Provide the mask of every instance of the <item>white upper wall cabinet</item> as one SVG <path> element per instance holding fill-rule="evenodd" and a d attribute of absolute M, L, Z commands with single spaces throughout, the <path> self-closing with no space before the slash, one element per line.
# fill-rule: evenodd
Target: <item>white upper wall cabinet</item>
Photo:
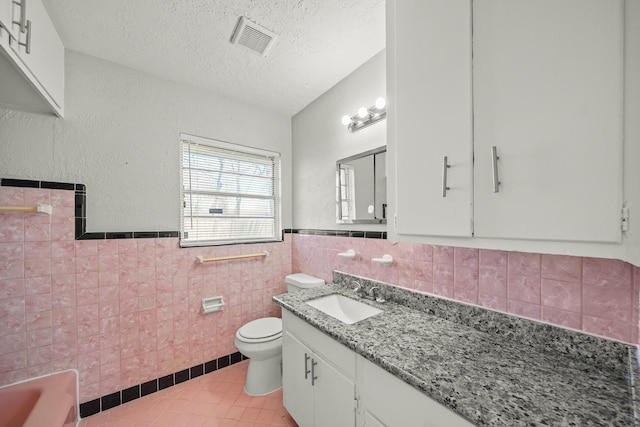
<path fill-rule="evenodd" d="M 623 197 L 623 0 L 475 0 L 473 4 L 473 51 L 475 182 L 475 236 L 490 237 L 578 241 L 619 242 L 621 238 L 620 215 Z M 493 166 L 491 149 L 494 145 L 497 152 L 496 170 L 500 183 L 497 194 L 493 192 Z"/>
<path fill-rule="evenodd" d="M 11 38 L 4 30 L 0 36 L 0 70 L 2 74 L 0 80 L 0 104 L 5 107 L 17 109 L 29 112 L 53 114 L 62 117 L 64 110 L 64 47 L 43 5 L 41 0 L 16 1 L 12 0 L 0 0 L 0 19 L 5 19 L 6 9 L 11 8 Z M 23 21 L 25 25 L 21 27 L 19 21 Z"/>
<path fill-rule="evenodd" d="M 395 3 L 396 26 L 394 47 L 396 60 L 395 97 L 391 105 L 396 134 L 395 152 L 397 165 L 397 232 L 403 234 L 418 234 L 452 236 L 470 236 L 472 232 L 472 155 L 471 0 L 429 0 L 425 1 L 399 1 Z"/>
<path fill-rule="evenodd" d="M 621 242 L 620 214 L 623 201 L 623 0 L 391 0 L 387 2 L 387 32 L 389 119 L 388 127 L 390 215 L 390 236 L 473 236 L 485 238 L 586 242 Z M 498 156 L 493 162 L 492 146 Z"/>

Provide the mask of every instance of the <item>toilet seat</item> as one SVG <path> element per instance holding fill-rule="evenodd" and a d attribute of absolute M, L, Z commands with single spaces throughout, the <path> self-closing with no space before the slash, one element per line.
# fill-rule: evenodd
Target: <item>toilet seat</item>
<path fill-rule="evenodd" d="M 236 334 L 236 338 L 242 342 L 253 343 L 269 342 L 282 337 L 282 321 L 280 318 L 272 317 L 267 317 L 254 320 L 241 327 Z"/>

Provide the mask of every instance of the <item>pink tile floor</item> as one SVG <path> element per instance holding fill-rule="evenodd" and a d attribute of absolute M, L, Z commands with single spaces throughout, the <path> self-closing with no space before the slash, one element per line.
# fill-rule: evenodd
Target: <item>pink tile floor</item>
<path fill-rule="evenodd" d="M 244 361 L 239 363 L 141 398 L 81 420 L 79 426 L 84 427 L 141 427 L 145 426 L 158 427 L 258 427 L 275 426 L 298 427 L 282 405 L 282 389 L 265 396 L 257 397 L 248 396 L 243 390 L 248 362 Z"/>

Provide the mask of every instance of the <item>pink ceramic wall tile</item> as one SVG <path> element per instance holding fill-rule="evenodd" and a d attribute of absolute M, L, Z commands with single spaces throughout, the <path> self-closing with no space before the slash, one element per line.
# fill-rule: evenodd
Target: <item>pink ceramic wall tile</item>
<path fill-rule="evenodd" d="M 414 257 L 415 261 L 426 262 L 433 262 L 433 246 L 424 244 L 416 244 L 414 247 Z"/>
<path fill-rule="evenodd" d="M 537 304 L 533 304 L 525 302 L 513 300 L 507 300 L 507 307 L 508 313 L 527 318 L 537 320 L 541 319 L 541 306 Z"/>
<path fill-rule="evenodd" d="M 32 277 L 47 276 L 51 275 L 51 258 L 45 259 L 25 259 L 24 264 L 24 277 Z"/>
<path fill-rule="evenodd" d="M 50 202 L 52 206 L 57 207 L 75 207 L 75 192 L 67 190 L 58 190 L 52 189 L 54 190 L 50 190 Z"/>
<path fill-rule="evenodd" d="M 71 257 L 67 258 L 51 258 L 51 274 L 56 275 L 75 274 L 76 267 L 75 264 L 75 258 Z"/>
<path fill-rule="evenodd" d="M 99 284 L 99 277 L 97 272 L 89 272 L 85 273 L 76 273 L 76 285 L 77 289 L 92 288 L 97 288 Z"/>
<path fill-rule="evenodd" d="M 609 319 L 601 318 L 584 314 L 582 319 L 583 329 L 585 332 L 625 342 L 629 342 L 631 335 L 631 325 L 628 323 Z"/>
<path fill-rule="evenodd" d="M 100 272 L 114 272 L 118 270 L 119 266 L 119 259 L 117 254 L 100 254 L 98 257 L 98 267 Z"/>
<path fill-rule="evenodd" d="M 97 255 L 90 256 L 76 256 L 76 273 L 99 272 L 99 266 L 98 262 L 99 260 Z"/>
<path fill-rule="evenodd" d="M 31 295 L 45 293 L 51 293 L 51 283 L 52 281 L 51 276 L 39 276 L 41 277 L 24 278 L 25 286 L 25 295 Z"/>
<path fill-rule="evenodd" d="M 73 241 L 51 241 L 51 256 L 54 258 L 74 258 L 76 253 L 75 250 L 75 245 Z"/>
<path fill-rule="evenodd" d="M 464 267 L 470 269 L 478 269 L 479 265 L 479 249 L 469 248 L 456 247 L 454 250 L 454 264 L 457 266 Z"/>
<path fill-rule="evenodd" d="M 434 256 L 433 260 L 434 264 L 441 264 L 454 265 L 454 248 L 446 246 L 434 246 L 433 248 Z"/>
<path fill-rule="evenodd" d="M 20 259 L 0 259 L 0 280 L 11 279 L 17 279 L 25 277 L 24 273 L 25 269 L 24 260 Z"/>
<path fill-rule="evenodd" d="M 48 328 L 32 331 L 26 332 L 26 340 L 25 344 L 27 349 L 31 349 L 34 348 L 53 344 L 53 337 L 52 330 Z M 1 349 L 5 346 L 0 346 Z"/>
<path fill-rule="evenodd" d="M 98 299 L 99 293 L 98 288 L 87 288 L 83 289 L 76 289 L 76 301 L 78 306 L 90 305 L 95 303 Z"/>
<path fill-rule="evenodd" d="M 454 269 L 453 265 L 445 264 L 434 264 L 433 280 L 434 284 L 442 285 L 452 287 L 454 283 Z"/>
<path fill-rule="evenodd" d="M 491 268 L 480 268 L 478 275 L 478 287 L 480 292 L 489 295 L 506 298 L 507 292 L 507 275 L 506 268 L 502 269 L 502 268 L 497 269 Z"/>
<path fill-rule="evenodd" d="M 46 328 L 51 328 L 52 324 L 52 314 L 50 310 L 49 311 L 31 312 L 26 313 L 21 315 L 22 318 L 21 321 L 24 321 L 26 326 L 26 330 L 29 331 Z M 8 320 L 7 323 L 11 323 Z"/>
<path fill-rule="evenodd" d="M 541 286 L 541 293 L 543 306 L 562 310 L 580 313 L 582 309 L 582 297 L 581 295 L 582 287 L 581 283 L 557 281 L 559 280 L 542 279 Z"/>
<path fill-rule="evenodd" d="M 4 373 L 7 372 L 22 369 L 27 367 L 27 350 L 22 350 L 17 352 L 12 353 L 8 353 L 0 355 L 0 372 Z"/>
<path fill-rule="evenodd" d="M 100 240 L 97 242 L 98 254 L 99 256 L 108 255 L 118 255 L 118 240 Z"/>
<path fill-rule="evenodd" d="M 76 274 L 61 274 L 59 275 L 51 275 L 51 282 L 53 293 L 70 292 L 76 293 L 75 292 L 76 285 L 75 287 Z"/>
<path fill-rule="evenodd" d="M 53 227 L 59 224 L 64 226 L 65 225 L 73 224 L 74 227 L 76 222 L 72 219 L 75 214 L 75 207 L 53 207 L 52 212 L 50 216 L 50 221 Z M 44 221 L 44 218 L 41 219 Z"/>
<path fill-rule="evenodd" d="M 479 266 L 481 269 L 504 270 L 506 271 L 508 254 L 509 253 L 505 251 L 495 250 L 479 249 Z"/>
<path fill-rule="evenodd" d="M 539 277 L 534 277 L 511 274 L 509 274 L 507 287 L 508 299 L 537 304 L 540 305 L 541 301 L 541 281 Z"/>
<path fill-rule="evenodd" d="M 447 298 L 452 299 L 454 298 L 454 292 L 453 286 L 450 286 L 435 282 L 433 285 L 433 291 L 434 295 L 436 295 Z"/>
<path fill-rule="evenodd" d="M 0 243 L 0 259 L 9 260 L 22 260 L 25 256 L 24 243 L 20 242 L 15 242 L 11 243 Z"/>
<path fill-rule="evenodd" d="M 626 322 L 630 322 L 632 318 L 632 291 L 631 286 L 627 285 L 611 286 L 584 284 L 583 289 L 583 313 L 589 315 L 601 318 Z"/>
<path fill-rule="evenodd" d="M 51 235 L 51 241 L 73 241 L 75 234 L 75 223 L 72 221 L 61 223 L 57 223 L 52 226 Z"/>
<path fill-rule="evenodd" d="M 454 299 L 458 301 L 470 304 L 478 304 L 478 293 L 477 289 L 462 288 L 454 287 Z"/>
<path fill-rule="evenodd" d="M 34 348 L 32 347 L 27 347 L 27 336 L 23 333 L 15 333 L 17 334 L 0 335 L 0 354 L 13 353 L 22 350 L 26 348 Z"/>
<path fill-rule="evenodd" d="M 507 311 L 507 302 L 506 297 L 487 294 L 479 292 L 478 297 L 478 305 L 483 307 L 498 311 L 505 312 Z"/>
<path fill-rule="evenodd" d="M 51 241 L 40 241 L 34 242 L 28 241 L 24 243 L 24 259 L 32 259 L 51 258 Z"/>
<path fill-rule="evenodd" d="M 49 311 L 52 309 L 52 305 L 51 294 L 37 294 L 35 295 L 29 295 L 24 298 L 25 310 L 27 313 L 31 313 L 43 311 Z"/>
<path fill-rule="evenodd" d="M 582 258 L 580 257 L 556 255 L 542 255 L 541 260 L 541 274 L 543 278 L 572 282 L 579 282 L 582 278 Z"/>
<path fill-rule="evenodd" d="M 54 328 L 56 332 L 58 327 L 71 324 L 75 324 L 76 320 L 76 310 L 75 307 L 69 308 L 52 309 L 52 325 Z"/>
<path fill-rule="evenodd" d="M 25 279 L 7 279 L 5 280 L 0 280 L 0 300 L 5 298 L 18 297 L 25 295 Z"/>
<path fill-rule="evenodd" d="M 35 205 L 40 203 L 45 204 L 51 204 L 50 195 L 51 190 L 47 189 L 31 188 L 24 188 L 24 205 Z"/>
<path fill-rule="evenodd" d="M 81 240 L 79 241 L 75 241 L 76 252 L 78 256 L 95 256 L 99 254 L 98 249 L 98 240 Z"/>
<path fill-rule="evenodd" d="M 0 189 L 0 205 L 20 206 L 25 204 L 24 199 L 24 188 L 18 187 L 10 187 L 2 186 Z"/>
<path fill-rule="evenodd" d="M 44 346 L 38 347 L 27 350 L 27 366 L 39 365 L 49 363 L 53 360 L 53 349 L 52 345 L 46 345 Z"/>
<path fill-rule="evenodd" d="M 517 252 L 508 252 L 508 262 L 509 276 L 514 275 L 521 275 L 533 277 L 540 277 L 541 259 L 540 254 Z"/>
<path fill-rule="evenodd" d="M 25 230 L 23 217 L 13 214 L 8 214 L 0 213 L 0 224 L 3 224 L 0 228 L 0 242 L 20 242 L 24 241 L 24 234 Z"/>
<path fill-rule="evenodd" d="M 472 268 L 461 266 L 456 265 L 454 268 L 454 287 L 457 289 L 476 290 L 477 292 L 478 286 L 478 275 L 479 273 L 477 267 L 472 267 Z"/>
<path fill-rule="evenodd" d="M 52 240 L 51 233 L 51 225 L 48 223 L 35 223 L 32 221 L 25 221 L 24 230 L 24 238 L 25 242 L 38 242 L 42 241 L 47 242 Z"/>

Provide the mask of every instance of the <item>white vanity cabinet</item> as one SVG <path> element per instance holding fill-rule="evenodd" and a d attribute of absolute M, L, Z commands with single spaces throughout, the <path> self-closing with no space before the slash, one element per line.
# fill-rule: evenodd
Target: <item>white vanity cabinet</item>
<path fill-rule="evenodd" d="M 3 77 L 0 81 L 0 106 L 36 113 L 52 114 L 62 117 L 64 112 L 64 47 L 48 14 L 41 0 L 0 0 L 2 11 L 0 16 L 4 19 L 5 7 L 9 4 L 12 8 L 11 39 L 4 32 L 0 38 L 0 70 Z M 21 28 L 19 21 L 23 21 L 25 25 Z"/>
<path fill-rule="evenodd" d="M 395 236 L 471 236 L 488 238 L 588 242 L 620 242 L 623 199 L 623 0 L 388 0 L 387 5 L 387 67 L 389 160 L 394 163 L 389 193 L 396 205 Z"/>
<path fill-rule="evenodd" d="M 371 362 L 359 356 L 358 361 L 358 386 L 364 427 L 390 427 L 402 425 L 404 427 L 472 427 L 473 425 L 465 419 Z"/>
<path fill-rule="evenodd" d="M 355 353 L 295 316 L 283 309 L 283 398 L 284 406 L 300 427 L 324 426 L 353 427 L 356 423 L 355 376 Z"/>

